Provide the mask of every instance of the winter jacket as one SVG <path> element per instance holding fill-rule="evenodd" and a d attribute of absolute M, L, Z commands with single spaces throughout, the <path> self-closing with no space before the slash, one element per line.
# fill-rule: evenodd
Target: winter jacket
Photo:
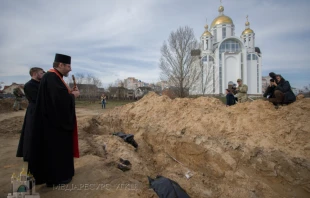
<path fill-rule="evenodd" d="M 278 90 L 282 92 L 283 94 L 284 92 L 284 98 L 283 102 L 284 104 L 288 104 L 296 101 L 296 97 L 294 93 L 292 92 L 291 87 L 289 82 L 283 79 L 281 79 L 277 86 L 276 85 L 275 90 Z"/>

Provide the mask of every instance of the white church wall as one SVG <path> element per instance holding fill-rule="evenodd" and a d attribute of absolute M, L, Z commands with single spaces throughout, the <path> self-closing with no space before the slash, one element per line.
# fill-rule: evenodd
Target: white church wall
<path fill-rule="evenodd" d="M 260 67 L 258 63 L 258 60 L 254 60 L 253 61 L 254 56 L 257 59 L 257 56 L 255 54 L 251 54 L 251 60 L 248 60 L 248 67 L 247 65 L 248 73 L 248 77 L 249 77 L 247 81 L 248 89 L 248 94 L 259 94 L 261 89 L 261 76 Z M 259 70 L 259 71 L 257 70 L 258 68 Z M 256 89 L 259 88 L 258 90 Z"/>
<path fill-rule="evenodd" d="M 240 54 L 229 54 L 227 55 L 226 55 L 224 60 L 225 60 L 223 64 L 222 83 L 222 93 L 225 93 L 225 89 L 229 88 L 228 87 L 228 82 L 233 81 L 231 82 L 236 82 L 237 79 L 240 78 L 241 71 L 240 64 L 241 66 Z"/>

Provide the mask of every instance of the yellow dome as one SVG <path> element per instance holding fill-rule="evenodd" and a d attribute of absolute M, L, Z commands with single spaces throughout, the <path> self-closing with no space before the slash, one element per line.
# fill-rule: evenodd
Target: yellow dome
<path fill-rule="evenodd" d="M 20 174 L 21 175 L 27 175 L 27 171 L 26 173 L 25 168 L 22 168 L 22 170 Z"/>
<path fill-rule="evenodd" d="M 212 36 L 212 34 L 208 31 L 207 30 L 201 35 L 204 36 Z"/>
<path fill-rule="evenodd" d="M 213 20 L 212 25 L 211 23 L 211 28 L 212 28 L 217 25 L 222 24 L 233 24 L 233 22 L 231 18 L 227 16 L 223 15 L 219 16 Z"/>
<path fill-rule="evenodd" d="M 212 36 L 212 35 L 208 30 L 208 26 L 206 23 L 205 28 L 205 32 L 201 35 L 204 36 Z"/>
<path fill-rule="evenodd" d="M 253 33 L 255 32 L 251 29 L 249 28 L 248 28 L 246 29 L 242 32 L 242 35 Z"/>

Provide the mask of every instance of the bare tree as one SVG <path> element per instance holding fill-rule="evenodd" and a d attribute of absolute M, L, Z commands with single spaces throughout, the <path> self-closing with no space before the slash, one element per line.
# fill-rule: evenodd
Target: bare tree
<path fill-rule="evenodd" d="M 80 89 L 81 93 L 82 96 L 86 98 L 94 98 L 99 97 L 99 95 L 98 88 L 102 86 L 102 81 L 98 78 L 96 77 L 92 74 L 86 73 L 88 74 L 81 73 L 78 73 L 74 74 L 76 82 L 76 84 L 80 85 L 84 85 L 82 87 L 84 88 Z M 69 78 L 69 83 L 71 83 L 73 82 L 71 78 Z M 96 86 L 93 86 L 94 85 Z"/>
<path fill-rule="evenodd" d="M 79 84 L 83 84 L 85 80 L 85 75 L 82 73 L 76 73 L 75 75 L 76 83 Z"/>
<path fill-rule="evenodd" d="M 181 97 L 185 97 L 187 92 L 193 85 L 197 80 L 199 76 L 199 68 L 193 66 L 194 62 L 199 58 L 191 56 L 191 50 L 198 48 L 198 43 L 193 33 L 193 29 L 186 26 L 178 28 L 176 32 L 171 32 L 168 41 L 168 45 L 165 41 L 161 49 L 161 53 L 162 55 L 160 61 L 161 76 L 161 80 L 170 82 L 171 85 L 177 88 L 177 96 Z"/>
<path fill-rule="evenodd" d="M 114 86 L 117 87 L 124 87 L 124 81 L 119 79 L 118 79 L 114 82 Z"/>

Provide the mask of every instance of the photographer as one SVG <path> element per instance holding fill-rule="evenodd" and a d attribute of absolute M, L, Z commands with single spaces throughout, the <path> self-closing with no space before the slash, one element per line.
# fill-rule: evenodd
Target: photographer
<path fill-rule="evenodd" d="M 226 106 L 231 106 L 237 103 L 236 102 L 234 95 L 231 93 L 231 90 L 227 89 L 226 90 Z"/>
<path fill-rule="evenodd" d="M 272 79 L 274 81 L 272 82 L 277 82 L 276 78 L 276 74 L 274 72 L 270 72 L 269 75 Z"/>
<path fill-rule="evenodd" d="M 274 97 L 275 98 L 269 98 L 270 103 L 271 102 L 278 108 L 279 105 L 285 104 L 289 104 L 296 101 L 296 97 L 294 93 L 292 92 L 291 88 L 290 83 L 283 78 L 280 74 L 277 74 L 276 77 L 276 82 L 273 82 L 274 86 L 275 86 Z"/>
<path fill-rule="evenodd" d="M 275 85 L 274 84 L 275 80 L 274 79 L 270 79 L 270 84 L 265 91 L 264 95 L 262 96 L 268 99 L 269 98 L 274 98 Z"/>

